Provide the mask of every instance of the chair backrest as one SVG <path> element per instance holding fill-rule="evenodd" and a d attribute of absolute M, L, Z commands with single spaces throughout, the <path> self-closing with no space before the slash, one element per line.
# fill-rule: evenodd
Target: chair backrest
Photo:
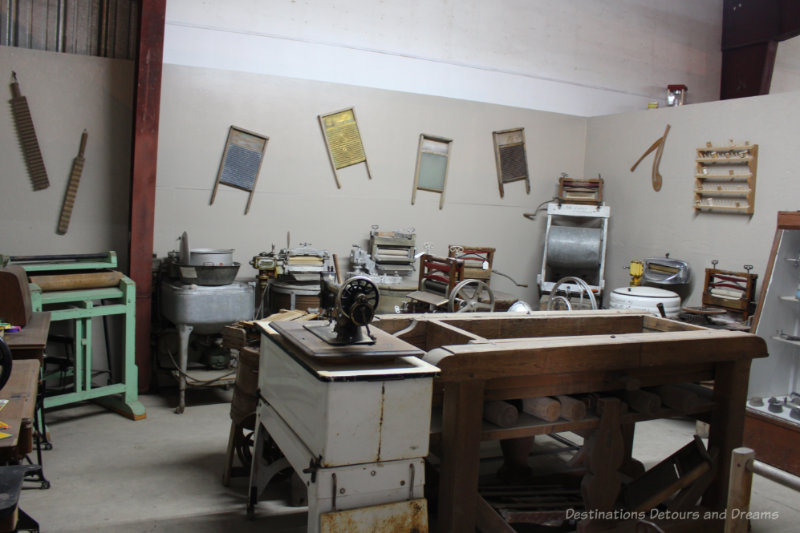
<path fill-rule="evenodd" d="M 428 254 L 424 254 L 420 257 L 419 280 L 419 290 L 427 290 L 435 292 L 439 292 L 447 296 L 455 285 L 464 279 L 464 261 L 453 257 L 439 257 Z"/>
<path fill-rule="evenodd" d="M 482 280 L 488 285 L 490 282 L 495 248 L 489 247 L 484 247 L 457 245 L 451 245 L 447 248 L 449 257 L 455 257 L 464 260 L 464 277 L 467 279 L 477 279 Z"/>
<path fill-rule="evenodd" d="M 32 313 L 32 307 L 27 275 L 24 269 L 17 265 L 8 265 L 0 270 L 0 320 L 18 326 L 24 327 L 30 321 Z"/>

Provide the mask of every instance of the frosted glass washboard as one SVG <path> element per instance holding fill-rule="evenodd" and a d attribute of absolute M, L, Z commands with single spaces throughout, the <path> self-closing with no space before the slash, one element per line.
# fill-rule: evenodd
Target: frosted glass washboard
<path fill-rule="evenodd" d="M 443 207 L 445 190 L 452 140 L 424 134 L 420 134 L 415 174 L 411 203 L 415 203 L 417 189 L 432 192 L 440 194 L 439 210 Z"/>

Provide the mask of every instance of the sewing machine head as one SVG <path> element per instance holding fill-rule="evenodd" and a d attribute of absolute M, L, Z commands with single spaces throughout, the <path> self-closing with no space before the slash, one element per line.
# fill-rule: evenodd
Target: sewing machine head
<path fill-rule="evenodd" d="M 339 286 L 334 295 L 330 285 L 323 281 L 321 300 L 323 306 L 330 321 L 328 325 L 322 326 L 308 326 L 309 330 L 329 344 L 336 345 L 363 344 L 375 344 L 375 337 L 369 332 L 369 325 L 374 317 L 378 304 L 380 295 L 377 286 L 370 279 L 364 276 L 356 276 L 348 279 Z"/>

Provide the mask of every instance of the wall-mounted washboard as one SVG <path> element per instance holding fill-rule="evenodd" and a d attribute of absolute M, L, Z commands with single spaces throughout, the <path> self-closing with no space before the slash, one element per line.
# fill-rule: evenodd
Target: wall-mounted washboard
<path fill-rule="evenodd" d="M 500 196 L 504 197 L 504 184 L 524 180 L 526 187 L 526 193 L 530 195 L 530 185 L 526 153 L 524 128 L 517 128 L 493 132 L 494 147 Z"/>
<path fill-rule="evenodd" d="M 337 170 L 364 162 L 368 177 L 371 180 L 370 171 L 358 126 L 354 109 L 350 108 L 318 117 L 333 170 L 337 188 L 341 188 Z"/>
<path fill-rule="evenodd" d="M 256 183 L 263 159 L 268 137 L 233 126 L 231 126 L 228 135 L 210 202 L 210 206 L 214 201 L 218 186 L 221 184 L 249 192 L 249 196 L 244 214 L 248 213 L 250 208 Z"/>
<path fill-rule="evenodd" d="M 439 210 L 443 207 L 445 190 L 452 140 L 424 134 L 420 134 L 416 167 L 411 203 L 414 204 L 417 190 L 421 190 L 440 193 Z"/>

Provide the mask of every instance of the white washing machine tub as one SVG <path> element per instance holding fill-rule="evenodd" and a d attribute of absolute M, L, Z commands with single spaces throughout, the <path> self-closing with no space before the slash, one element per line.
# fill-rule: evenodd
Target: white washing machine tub
<path fill-rule="evenodd" d="M 679 295 L 677 293 L 667 290 L 653 287 L 641 286 L 634 287 L 623 287 L 615 289 L 611 292 L 609 305 L 611 309 L 635 309 L 644 311 L 661 316 L 658 307 L 659 302 L 663 304 L 667 318 L 676 318 L 680 312 L 681 302 Z"/>

